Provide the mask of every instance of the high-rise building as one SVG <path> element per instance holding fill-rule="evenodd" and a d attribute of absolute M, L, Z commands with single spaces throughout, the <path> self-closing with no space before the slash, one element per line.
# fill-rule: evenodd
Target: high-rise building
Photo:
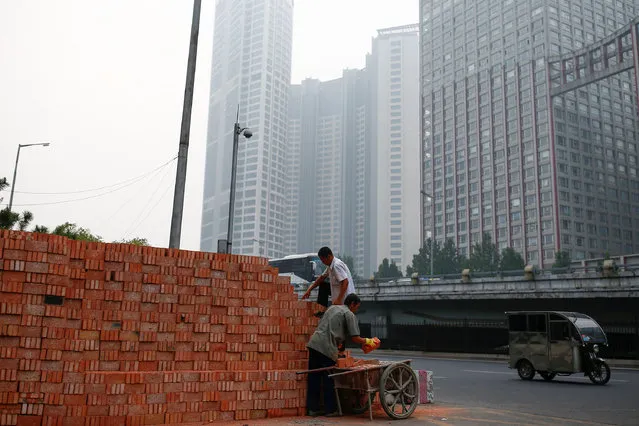
<path fill-rule="evenodd" d="M 512 247 L 522 253 L 527 262 L 538 265 L 552 265 L 556 251 L 565 250 L 575 259 L 639 251 L 639 182 L 637 178 L 637 103 L 634 80 L 628 71 L 555 97 L 550 97 L 548 58 L 584 48 L 610 35 L 628 23 L 637 12 L 636 0 L 605 2 L 594 0 L 537 1 L 517 0 L 420 0 L 423 163 L 424 191 L 434 195 L 434 216 L 428 200 L 423 204 L 424 232 L 433 230 L 437 241 L 452 238 L 462 254 L 468 255 L 472 244 L 479 241 L 483 232 L 489 232 L 499 248 Z"/>
<path fill-rule="evenodd" d="M 286 200 L 287 182 L 286 174 L 287 160 L 288 103 L 291 71 L 293 0 L 217 0 L 216 6 L 204 190 L 200 249 L 206 251 L 216 251 L 218 239 L 226 239 L 227 230 L 232 157 L 233 126 L 239 106 L 239 118 L 241 125 L 252 129 L 253 138 L 246 140 L 241 135 L 238 154 L 236 195 L 233 236 L 233 253 L 275 257 L 284 255 L 284 244 L 287 233 Z"/>
<path fill-rule="evenodd" d="M 367 236 L 366 219 L 366 165 L 368 89 L 368 78 L 365 70 L 344 70 L 342 78 L 324 82 L 313 79 L 306 79 L 299 85 L 292 85 L 290 95 L 289 134 L 289 176 L 292 183 L 289 187 L 289 210 L 292 214 L 287 235 L 287 252 L 312 252 L 325 245 L 339 255 L 353 257 L 355 272 L 363 274 Z"/>
<path fill-rule="evenodd" d="M 371 227 L 370 264 L 376 267 L 385 258 L 395 262 L 402 272 L 412 263 L 413 255 L 417 254 L 421 245 L 420 196 L 421 184 L 420 161 L 420 141 L 419 28 L 417 24 L 380 30 L 373 40 L 372 53 L 368 58 L 367 69 L 370 74 L 371 110 L 371 177 L 368 181 L 370 186 L 369 222 Z"/>

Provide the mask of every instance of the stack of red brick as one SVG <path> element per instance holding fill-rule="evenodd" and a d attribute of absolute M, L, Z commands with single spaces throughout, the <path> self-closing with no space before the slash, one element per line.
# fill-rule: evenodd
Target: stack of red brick
<path fill-rule="evenodd" d="M 0 425 L 44 425 L 48 426 L 103 425 L 139 425 L 219 420 L 240 420 L 304 414 L 306 383 L 294 373 L 307 367 L 306 343 L 317 323 L 311 304 L 298 301 L 287 279 L 282 279 L 262 258 L 115 244 L 77 242 L 62 237 L 11 231 L 0 231 Z"/>

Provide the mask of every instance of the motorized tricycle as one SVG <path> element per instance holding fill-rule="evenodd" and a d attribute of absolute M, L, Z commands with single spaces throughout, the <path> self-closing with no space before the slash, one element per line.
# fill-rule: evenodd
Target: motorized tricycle
<path fill-rule="evenodd" d="M 597 322 L 589 316 L 574 312 L 542 311 L 520 311 L 518 312 L 507 312 L 509 336 L 509 368 L 516 369 L 521 379 L 532 380 L 537 372 L 544 380 L 549 381 L 558 375 L 565 376 L 577 373 L 584 373 L 594 384 L 605 385 L 610 379 L 610 368 L 604 359 L 599 356 L 600 347 L 608 345 L 606 334 Z"/>

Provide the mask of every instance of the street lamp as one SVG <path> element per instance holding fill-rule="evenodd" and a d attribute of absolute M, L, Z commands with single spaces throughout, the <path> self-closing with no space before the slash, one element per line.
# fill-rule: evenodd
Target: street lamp
<path fill-rule="evenodd" d="M 232 169 L 230 192 L 230 198 L 227 235 L 227 248 L 226 253 L 231 254 L 232 250 L 233 217 L 234 211 L 236 176 L 237 156 L 239 141 L 239 136 L 242 135 L 247 139 L 251 138 L 253 134 L 252 134 L 251 130 L 245 127 L 240 127 L 239 120 L 239 105 L 238 107 L 236 121 L 234 125 L 233 140 Z"/>
<path fill-rule="evenodd" d="M 14 170 L 13 179 L 11 188 L 10 197 L 8 208 L 9 211 L 11 211 L 13 202 L 14 192 L 16 184 L 17 171 L 20 153 L 21 148 L 24 148 L 34 146 L 41 146 L 46 147 L 50 145 L 47 141 L 42 143 L 24 144 L 19 144 L 18 147 L 15 165 Z"/>
<path fill-rule="evenodd" d="M 429 198 L 432 206 L 432 210 L 431 225 L 432 226 L 430 242 L 430 272 L 431 278 L 434 274 L 433 272 L 434 270 L 434 253 L 433 249 L 434 245 L 434 241 L 435 231 L 434 233 L 435 225 L 435 208 L 434 197 L 423 190 L 421 190 L 421 194 Z"/>

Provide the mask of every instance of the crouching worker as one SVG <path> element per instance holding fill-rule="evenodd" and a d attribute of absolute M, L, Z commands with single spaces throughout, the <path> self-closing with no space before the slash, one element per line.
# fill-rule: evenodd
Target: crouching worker
<path fill-rule="evenodd" d="M 309 352 L 309 370 L 330 367 L 336 365 L 340 348 L 348 339 L 359 345 L 370 344 L 371 340 L 360 336 L 358 321 L 355 315 L 361 304 L 360 298 L 355 294 L 349 294 L 345 299 L 343 305 L 333 305 L 327 309 L 307 345 Z M 328 377 L 329 371 L 308 374 L 307 410 L 309 416 L 325 415 L 329 417 L 338 416 L 334 384 L 332 379 Z M 324 410 L 320 412 L 320 403 L 322 395 L 324 399 Z"/>

